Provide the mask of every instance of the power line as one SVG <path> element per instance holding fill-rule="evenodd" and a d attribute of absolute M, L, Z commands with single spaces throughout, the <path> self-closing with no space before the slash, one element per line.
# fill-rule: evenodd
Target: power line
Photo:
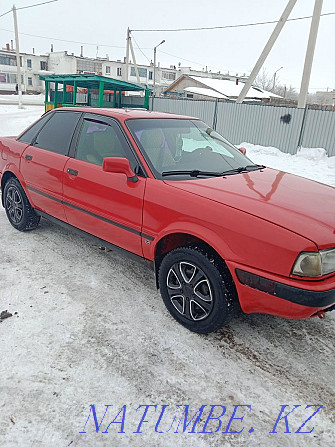
<path fill-rule="evenodd" d="M 12 9 L 0 15 L 0 18 L 13 11 L 12 10 Z"/>
<path fill-rule="evenodd" d="M 160 52 L 175 58 L 188 62 L 198 65 L 203 67 L 207 65 L 206 64 L 202 64 L 198 62 L 186 59 L 176 55 L 174 55 L 170 53 L 160 50 Z M 210 67 L 214 68 L 212 69 L 222 70 L 222 68 L 219 68 L 211 65 Z"/>
<path fill-rule="evenodd" d="M 133 35 L 132 38 L 134 41 L 138 49 L 147 60 L 148 60 L 149 64 L 151 63 L 150 59 L 148 58 L 139 46 L 137 42 L 134 37 Z"/>
<path fill-rule="evenodd" d="M 234 28 L 254 26 L 278 23 L 278 20 L 271 21 L 258 22 L 243 24 L 229 25 L 209 27 L 184 28 L 170 29 L 136 29 L 130 31 L 134 32 L 170 32 L 191 31 L 195 31 L 210 30 L 221 29 Z M 302 16 L 304 17 L 291 18 L 286 21 L 295 21 L 308 19 L 313 17 L 311 16 Z M 320 15 L 325 16 L 335 15 L 335 12 L 326 13 Z"/>
<path fill-rule="evenodd" d="M 16 8 L 16 10 L 19 10 L 26 9 L 42 5 L 50 3 L 56 2 L 59 0 L 51 0 L 40 3 L 23 7 Z M 13 9 L 10 9 L 10 10 L 0 15 L 0 18 L 13 11 Z"/>
<path fill-rule="evenodd" d="M 42 5 L 50 3 L 56 2 L 59 0 L 51 0 L 43 2 L 40 3 L 27 6 L 23 7 L 16 8 L 17 10 L 26 9 Z"/>
<path fill-rule="evenodd" d="M 26 33 L 21 32 L 18 34 L 22 35 L 44 39 L 47 39 L 53 41 L 58 41 L 72 43 L 84 45 L 88 45 L 106 47 L 116 48 L 125 49 L 125 47 L 123 46 L 118 46 L 101 44 L 84 42 L 80 41 L 75 41 L 62 39 L 51 37 L 37 35 Z M 0 28 L 0 31 L 13 32 L 15 31 L 7 29 Z"/>

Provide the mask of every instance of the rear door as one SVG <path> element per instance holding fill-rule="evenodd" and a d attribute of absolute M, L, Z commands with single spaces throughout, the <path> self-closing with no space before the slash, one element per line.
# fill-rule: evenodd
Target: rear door
<path fill-rule="evenodd" d="M 133 170 L 138 169 L 139 163 L 124 135 L 121 126 L 112 118 L 86 113 L 83 118 L 73 158 L 68 159 L 64 168 L 63 192 L 66 217 L 70 224 L 122 248 L 142 256 L 141 238 L 143 199 L 146 180 L 144 174 L 139 173 L 137 182 L 133 183 L 123 174 L 104 172 L 102 168 L 103 157 L 124 157 L 128 159 Z"/>
<path fill-rule="evenodd" d="M 48 214 L 64 221 L 66 220 L 62 201 L 63 191 L 62 187 L 64 167 L 69 158 L 68 153 L 73 134 L 76 127 L 82 114 L 81 112 L 63 111 L 55 111 L 46 122 L 33 139 L 32 144 L 26 148 L 21 157 L 21 172 L 23 176 L 34 207 L 43 211 Z"/>

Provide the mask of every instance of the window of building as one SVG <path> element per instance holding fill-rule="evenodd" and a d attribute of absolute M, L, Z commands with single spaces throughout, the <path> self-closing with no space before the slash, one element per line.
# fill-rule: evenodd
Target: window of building
<path fill-rule="evenodd" d="M 97 62 L 93 60 L 87 59 L 77 59 L 77 72 L 82 72 L 97 73 L 102 72 L 102 64 L 101 62 Z"/>
<path fill-rule="evenodd" d="M 176 73 L 172 72 L 164 72 L 163 70 L 162 75 L 162 79 L 173 80 L 177 79 L 176 78 Z"/>
<path fill-rule="evenodd" d="M 27 68 L 32 68 L 32 60 L 31 59 L 27 59 Z"/>
<path fill-rule="evenodd" d="M 153 79 L 153 72 L 151 71 L 149 71 L 149 75 L 148 79 L 151 80 Z"/>
<path fill-rule="evenodd" d="M 192 94 L 186 94 L 186 97 L 188 98 L 192 98 L 195 96 Z"/>
<path fill-rule="evenodd" d="M 110 68 L 112 68 L 110 66 L 106 66 L 106 74 L 110 74 L 111 72 Z"/>
<path fill-rule="evenodd" d="M 40 69 L 42 70 L 46 70 L 48 69 L 47 64 L 47 62 L 45 61 L 40 61 Z"/>
<path fill-rule="evenodd" d="M 16 66 L 16 60 L 15 56 L 0 56 L 0 65 L 5 65 Z"/>
<path fill-rule="evenodd" d="M 30 77 L 28 77 L 28 86 L 32 86 L 33 84 L 32 78 Z"/>
<path fill-rule="evenodd" d="M 119 67 L 117 69 L 117 76 L 122 76 L 122 69 L 123 68 Z"/>
<path fill-rule="evenodd" d="M 147 76 L 147 69 L 142 67 L 138 67 L 138 69 L 139 77 L 144 78 L 148 77 Z M 136 77 L 136 74 L 135 67 L 132 66 L 130 75 Z"/>
<path fill-rule="evenodd" d="M 0 83 L 5 83 L 16 84 L 17 80 L 16 74 L 8 73 L 0 73 Z"/>
<path fill-rule="evenodd" d="M 61 111 L 53 113 L 53 114 L 48 122 L 44 126 L 38 135 L 35 141 L 34 146 L 45 149 L 58 154 L 67 155 L 74 130 L 81 116 L 81 112 L 73 112 Z"/>

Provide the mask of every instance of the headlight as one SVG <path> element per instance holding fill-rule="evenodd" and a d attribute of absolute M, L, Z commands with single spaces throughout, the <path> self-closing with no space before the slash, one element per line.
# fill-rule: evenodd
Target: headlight
<path fill-rule="evenodd" d="M 335 249 L 333 248 L 331 249 L 321 250 L 318 252 L 304 252 L 299 255 L 294 265 L 292 270 L 292 274 L 300 276 L 312 277 L 316 277 L 323 276 L 335 272 Z"/>

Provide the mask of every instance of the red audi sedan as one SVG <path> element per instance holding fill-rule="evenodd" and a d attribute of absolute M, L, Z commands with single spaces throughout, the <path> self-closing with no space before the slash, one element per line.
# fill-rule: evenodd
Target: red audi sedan
<path fill-rule="evenodd" d="M 335 306 L 335 192 L 334 188 L 254 163 L 218 133 L 196 118 L 131 109 L 98 109 L 77 107 L 57 109 L 47 113 L 16 138 L 0 138 L 0 174 L 3 206 L 13 227 L 23 232 L 37 228 L 41 216 L 100 239 L 106 245 L 112 244 L 126 252 L 151 262 L 156 273 L 156 281 L 167 309 L 177 321 L 190 330 L 201 333 L 208 333 L 224 326 L 239 309 L 246 313 L 264 313 L 295 319 L 323 316 Z"/>

